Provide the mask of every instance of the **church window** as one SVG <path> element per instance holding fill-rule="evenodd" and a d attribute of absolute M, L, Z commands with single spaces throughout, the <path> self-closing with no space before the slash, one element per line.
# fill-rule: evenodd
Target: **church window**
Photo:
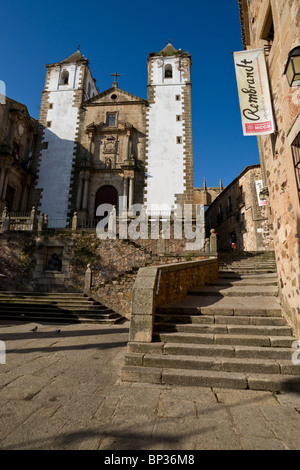
<path fill-rule="evenodd" d="M 117 118 L 116 113 L 107 113 L 107 117 L 106 122 L 107 126 L 111 127 L 115 127 L 116 125 Z"/>
<path fill-rule="evenodd" d="M 115 94 L 111 95 L 111 99 L 114 100 L 118 99 L 117 98 L 117 96 L 118 95 Z"/>
<path fill-rule="evenodd" d="M 173 71 L 172 66 L 171 64 L 167 64 L 165 67 L 165 78 L 172 78 L 173 76 Z"/>
<path fill-rule="evenodd" d="M 63 70 L 62 74 L 61 75 L 60 85 L 65 85 L 69 83 L 69 72 L 67 70 Z"/>
<path fill-rule="evenodd" d="M 92 97 L 91 96 L 91 85 L 92 84 L 88 83 L 88 92 L 87 90 L 88 98 Z"/>

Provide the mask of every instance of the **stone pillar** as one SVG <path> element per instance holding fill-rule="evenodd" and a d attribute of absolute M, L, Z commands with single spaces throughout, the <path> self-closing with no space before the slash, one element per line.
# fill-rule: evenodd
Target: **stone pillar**
<path fill-rule="evenodd" d="M 133 184 L 134 182 L 133 178 L 130 178 L 129 181 L 129 210 L 131 210 L 133 204 L 134 192 L 134 184 Z"/>
<path fill-rule="evenodd" d="M 44 223 L 44 214 L 42 213 L 40 213 L 40 216 L 38 220 L 37 230 L 38 232 L 42 232 L 43 231 Z"/>
<path fill-rule="evenodd" d="M 10 219 L 9 215 L 7 215 L 4 220 L 3 223 L 3 232 L 6 232 L 10 230 Z"/>
<path fill-rule="evenodd" d="M 217 236 L 215 230 L 216 229 L 211 229 L 210 242 L 210 252 L 217 252 Z"/>
<path fill-rule="evenodd" d="M 83 195 L 82 208 L 83 210 L 87 210 L 88 199 L 89 187 L 89 173 L 87 172 L 84 176 L 84 186 Z"/>
<path fill-rule="evenodd" d="M 130 158 L 130 146 L 131 148 L 130 141 L 130 132 L 127 132 L 127 147 L 126 158 L 128 162 Z"/>
<path fill-rule="evenodd" d="M 77 212 L 75 212 L 72 219 L 72 231 L 76 231 L 78 226 L 78 221 Z"/>
<path fill-rule="evenodd" d="M 125 176 L 123 179 L 123 192 L 122 197 L 123 201 L 122 205 L 123 204 L 121 212 L 126 211 L 127 211 L 128 203 L 128 180 Z"/>
<path fill-rule="evenodd" d="M 8 214 L 7 206 L 5 206 L 2 213 L 2 222 L 4 223 L 5 220 Z"/>
<path fill-rule="evenodd" d="M 85 291 L 90 291 L 92 286 L 92 275 L 91 264 L 88 264 L 87 267 L 85 274 Z"/>
<path fill-rule="evenodd" d="M 79 210 L 81 209 L 82 203 L 83 188 L 84 182 L 84 174 L 80 173 L 79 178 L 79 186 L 78 190 L 77 197 L 76 209 Z"/>

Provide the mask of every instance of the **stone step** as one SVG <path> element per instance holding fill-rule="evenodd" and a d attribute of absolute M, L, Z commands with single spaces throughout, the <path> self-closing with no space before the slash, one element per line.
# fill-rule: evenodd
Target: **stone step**
<path fill-rule="evenodd" d="M 93 304 L 95 305 L 100 303 L 92 299 L 84 298 L 80 298 L 76 299 L 72 298 L 63 299 L 54 297 L 52 298 L 48 298 L 36 297 L 26 298 L 22 299 L 18 297 L 13 298 L 0 298 L 0 304 L 12 304 L 17 303 L 26 305 L 27 304 L 50 304 L 57 305 L 55 304 L 68 305 L 76 304 L 78 305 Z"/>
<path fill-rule="evenodd" d="M 245 346 L 274 347 L 291 347 L 296 338 L 290 336 L 264 335 L 228 334 L 230 333 L 225 334 L 199 333 L 175 332 L 153 332 L 153 341 L 169 343 L 205 344 L 230 345 L 240 346 L 241 345 Z"/>
<path fill-rule="evenodd" d="M 45 315 L 24 315 L 0 314 L 0 320 L 13 321 L 21 321 L 41 323 L 50 323 L 54 322 L 55 324 L 60 323 L 108 323 L 113 324 L 119 321 L 121 317 L 117 315 L 101 315 L 93 316 L 71 315 L 67 316 L 65 315 L 61 316 Z"/>
<path fill-rule="evenodd" d="M 158 342 L 156 343 L 128 343 L 128 353 L 140 353 L 173 355 L 213 357 L 221 357 L 231 358 L 265 360 L 265 359 L 280 360 L 287 360 L 291 365 L 291 359 L 293 352 L 298 351 L 290 347 L 276 347 L 272 346 L 266 347 L 229 345 L 209 344 L 170 343 Z"/>
<path fill-rule="evenodd" d="M 238 286 L 246 286 L 244 287 L 251 286 L 278 286 L 278 284 L 277 279 L 272 279 L 272 278 L 264 280 L 255 278 L 238 279 L 237 278 L 225 277 L 226 278 L 221 278 L 216 281 L 212 283 L 207 283 L 206 286 L 227 286 L 231 287 Z"/>
<path fill-rule="evenodd" d="M 275 336 L 292 336 L 292 328 L 288 326 L 260 325 L 242 325 L 220 324 L 186 324 L 164 323 L 155 323 L 154 333 L 174 332 L 193 333 L 200 334 L 205 333 L 203 334 L 243 335 L 252 335 Z"/>
<path fill-rule="evenodd" d="M 278 278 L 277 273 L 259 273 L 255 272 L 251 273 L 241 274 L 234 271 L 218 271 L 218 278 L 221 279 L 225 279 L 229 278 L 241 280 L 257 279 L 262 281 L 271 279 L 278 282 Z"/>
<path fill-rule="evenodd" d="M 0 320 L 47 322 L 74 322 L 115 323 L 120 321 L 123 317 L 95 300 L 84 294 L 76 294 L 34 293 L 32 294 L 16 292 L 1 293 L 0 298 Z"/>
<path fill-rule="evenodd" d="M 36 302 L 32 303 L 28 302 L 23 303 L 15 302 L 10 302 L 8 303 L 0 301 L 0 311 L 5 310 L 23 309 L 24 310 L 36 310 L 41 309 L 56 310 L 58 309 L 67 311 L 70 310 L 99 310 L 107 308 L 97 302 L 76 303 L 76 302 L 65 303 L 55 302 Z"/>
<path fill-rule="evenodd" d="M 263 325 L 286 326 L 286 320 L 280 316 L 275 317 L 261 316 L 248 316 L 210 315 L 184 314 L 181 312 L 176 314 L 158 313 L 155 316 L 155 323 L 175 323 L 190 324 L 188 323 L 197 324 L 214 324 L 237 325 Z"/>
<path fill-rule="evenodd" d="M 206 356 L 176 355 L 168 354 L 159 354 L 127 353 L 125 357 L 125 364 L 129 365 L 160 368 L 167 369 L 185 369 L 218 371 L 231 372 L 236 372 L 264 374 L 277 374 L 300 375 L 300 365 L 292 365 L 291 360 L 273 359 L 269 359 L 237 358 Z"/>
<path fill-rule="evenodd" d="M 183 301 L 175 302 L 171 305 L 156 308 L 158 314 L 179 314 L 196 315 L 231 316 L 263 316 L 282 317 L 282 313 L 281 308 L 277 299 L 269 298 L 269 302 L 265 303 L 261 297 L 251 297 L 250 302 L 248 299 L 246 307 L 245 304 L 245 298 L 241 297 L 237 298 L 231 297 L 224 297 L 224 298 L 204 296 L 187 296 Z"/>
<path fill-rule="evenodd" d="M 151 383 L 167 385 L 194 386 L 217 388 L 264 390 L 277 392 L 282 391 L 300 391 L 300 376 L 277 374 L 249 374 L 233 372 L 194 370 L 170 369 L 166 369 L 150 367 L 124 366 L 122 370 L 122 381 Z"/>
<path fill-rule="evenodd" d="M 188 290 L 188 295 L 195 295 L 218 296 L 222 297 L 226 296 L 235 297 L 264 296 L 269 296 L 274 297 L 278 295 L 278 286 L 262 286 L 256 285 L 252 286 L 246 285 L 234 285 L 233 287 L 223 286 L 207 285 L 205 286 L 196 288 Z"/>

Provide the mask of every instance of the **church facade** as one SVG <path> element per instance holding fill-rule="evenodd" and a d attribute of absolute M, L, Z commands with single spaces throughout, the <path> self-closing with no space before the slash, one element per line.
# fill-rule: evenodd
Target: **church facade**
<path fill-rule="evenodd" d="M 118 84 L 118 74 L 114 74 L 113 86 L 107 90 L 99 91 L 90 69 L 88 60 L 78 51 L 60 63 L 48 64 L 39 117 L 38 143 L 34 152 L 33 165 L 37 173 L 36 185 L 30 196 L 30 202 L 42 213 L 47 214 L 50 227 L 67 227 L 75 211 L 80 223 L 94 224 L 97 220 L 97 208 L 103 204 L 115 206 L 118 212 L 125 210 L 130 215 L 134 204 L 142 204 L 149 215 L 155 215 L 175 208 L 177 204 L 193 204 L 193 159 L 191 105 L 190 55 L 168 44 L 160 53 L 150 53 L 148 57 L 148 97 L 144 99 L 122 90 Z"/>

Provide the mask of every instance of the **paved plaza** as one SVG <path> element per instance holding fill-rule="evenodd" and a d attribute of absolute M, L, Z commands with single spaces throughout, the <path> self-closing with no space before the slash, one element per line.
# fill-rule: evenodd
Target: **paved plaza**
<path fill-rule="evenodd" d="M 73 324 L 7 323 L 2 321 L 0 325 L 0 338 L 6 345 L 6 364 L 0 364 L 0 393 L 1 407 L 0 450 L 92 450 L 114 451 L 143 450 L 148 451 L 245 450 L 300 450 L 300 395 L 284 393 L 278 394 L 248 390 L 238 390 L 122 383 L 120 379 L 128 339 L 129 323 L 111 325 Z"/>

